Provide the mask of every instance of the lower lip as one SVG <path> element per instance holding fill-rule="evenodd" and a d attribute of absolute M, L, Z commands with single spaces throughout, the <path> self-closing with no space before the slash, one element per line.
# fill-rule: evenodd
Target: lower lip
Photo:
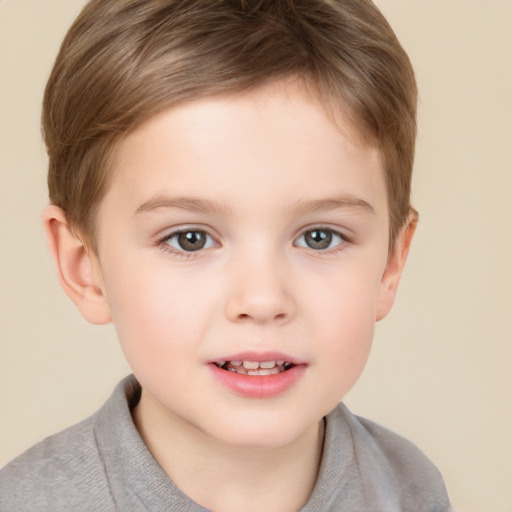
<path fill-rule="evenodd" d="M 300 378 L 303 374 L 306 368 L 305 364 L 296 365 L 289 369 L 280 373 L 266 376 L 251 376 L 221 369 L 216 364 L 208 364 L 215 378 L 223 385 L 238 395 L 249 398 L 269 398 L 282 394 L 292 387 Z"/>

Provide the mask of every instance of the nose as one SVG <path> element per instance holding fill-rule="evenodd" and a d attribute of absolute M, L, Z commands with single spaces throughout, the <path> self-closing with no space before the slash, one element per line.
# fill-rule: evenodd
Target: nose
<path fill-rule="evenodd" d="M 231 285 L 225 308 L 228 319 L 234 322 L 251 322 L 260 324 L 271 323 L 283 324 L 288 322 L 295 315 L 296 305 L 291 293 L 289 270 L 285 262 L 281 262 L 276 258 L 258 253 L 254 253 L 248 257 L 240 259 L 233 267 L 231 277 Z"/>

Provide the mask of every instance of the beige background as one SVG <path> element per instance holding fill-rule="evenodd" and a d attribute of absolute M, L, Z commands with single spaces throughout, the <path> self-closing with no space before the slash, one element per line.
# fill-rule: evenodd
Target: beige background
<path fill-rule="evenodd" d="M 421 93 L 420 126 L 413 201 L 421 213 L 421 222 L 394 312 L 378 327 L 373 353 L 363 376 L 346 400 L 354 411 L 395 429 L 418 444 L 442 470 L 454 504 L 459 510 L 490 511 L 512 510 L 512 85 L 512 0 L 378 0 L 379 5 L 395 29 L 415 65 Z M 40 105 L 43 87 L 64 32 L 83 3 L 79 0 L 0 0 L 0 465 L 42 437 L 85 417 L 97 408 L 128 369 L 117 346 L 113 328 L 88 326 L 59 288 L 40 225 L 39 214 L 46 202 L 45 157 L 39 134 Z"/>

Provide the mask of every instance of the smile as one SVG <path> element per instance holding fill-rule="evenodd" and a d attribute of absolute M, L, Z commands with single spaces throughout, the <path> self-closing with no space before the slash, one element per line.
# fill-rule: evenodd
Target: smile
<path fill-rule="evenodd" d="M 231 361 L 219 361 L 214 364 L 222 369 L 231 372 L 235 372 L 242 375 L 257 376 L 265 376 L 278 374 L 288 370 L 295 366 L 292 362 L 281 360 L 272 360 L 260 362 L 248 360 L 233 360 Z"/>

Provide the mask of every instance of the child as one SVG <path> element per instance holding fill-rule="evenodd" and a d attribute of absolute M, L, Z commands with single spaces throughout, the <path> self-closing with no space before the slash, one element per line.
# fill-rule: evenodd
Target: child
<path fill-rule="evenodd" d="M 375 323 L 390 311 L 418 218 L 409 201 L 415 134 L 416 87 L 410 62 L 380 12 L 366 0 L 90 0 L 68 33 L 55 64 L 44 98 L 43 127 L 50 160 L 48 179 L 51 203 L 44 213 L 45 228 L 63 288 L 89 322 L 102 324 L 113 322 L 133 375 L 121 382 L 105 405 L 91 418 L 40 443 L 10 463 L 0 472 L 0 509 L 4 511 L 182 511 L 442 511 L 450 509 L 442 478 L 429 461 L 411 443 L 367 420 L 354 416 L 339 402 L 359 377 L 369 352 Z"/>

